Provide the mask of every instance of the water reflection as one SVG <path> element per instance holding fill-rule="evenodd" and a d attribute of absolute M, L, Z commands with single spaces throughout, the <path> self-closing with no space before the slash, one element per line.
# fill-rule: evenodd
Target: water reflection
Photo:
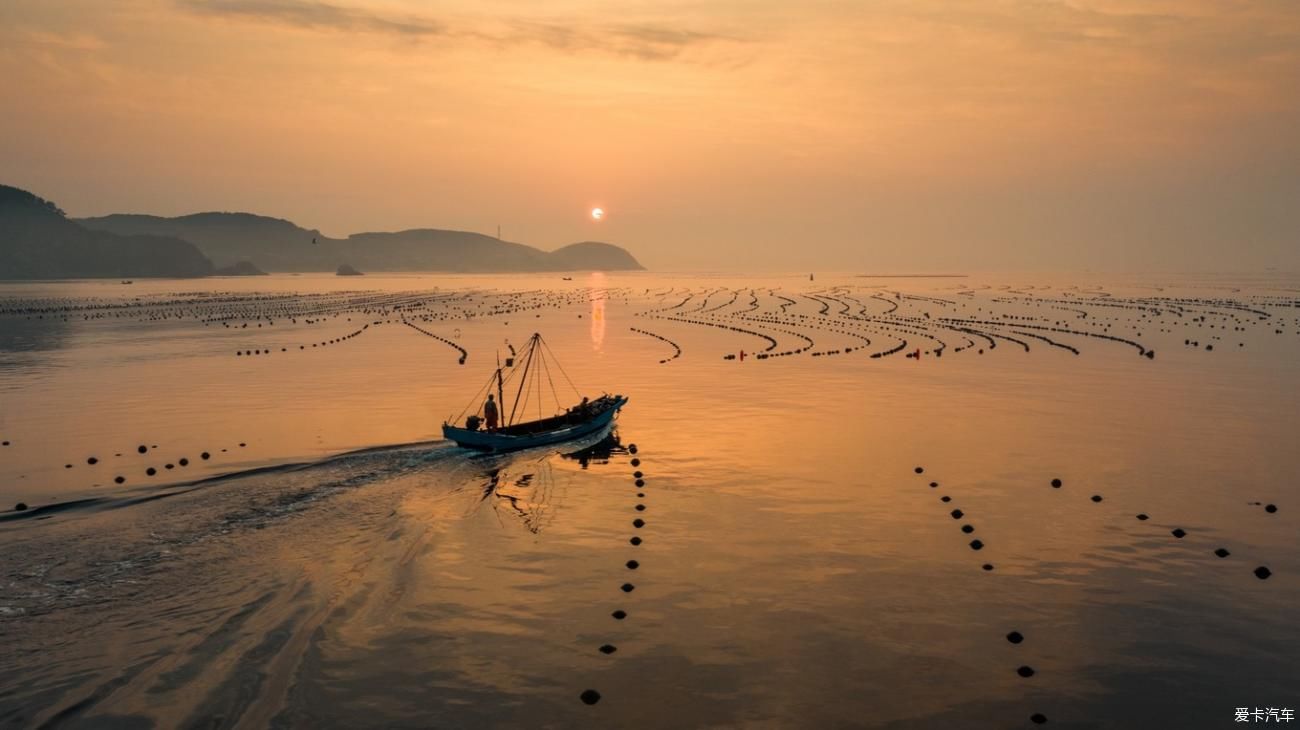
<path fill-rule="evenodd" d="M 589 278 L 589 294 L 591 298 L 591 308 L 590 312 L 591 324 L 591 338 L 594 351 L 600 351 L 604 343 L 606 332 L 606 299 L 608 295 L 606 287 L 606 275 L 600 272 L 593 272 Z"/>

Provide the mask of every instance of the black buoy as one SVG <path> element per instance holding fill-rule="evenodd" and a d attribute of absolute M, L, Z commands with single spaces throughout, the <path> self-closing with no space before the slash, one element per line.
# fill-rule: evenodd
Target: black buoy
<path fill-rule="evenodd" d="M 636 570 L 639 566 L 639 562 L 633 559 L 628 561 L 625 565 L 629 569 Z"/>
<path fill-rule="evenodd" d="M 627 614 L 624 610 L 616 610 L 610 615 L 617 620 L 622 620 L 626 618 Z"/>
<path fill-rule="evenodd" d="M 1016 669 L 1018 675 L 1025 678 L 1031 677 L 1036 673 L 1030 666 L 1024 665 Z"/>
<path fill-rule="evenodd" d="M 992 571 L 995 567 L 991 564 L 987 563 L 982 566 L 982 570 L 988 571 Z"/>
<path fill-rule="evenodd" d="M 115 477 L 114 482 L 118 484 L 122 484 L 125 482 L 125 478 L 122 476 L 119 476 Z"/>
<path fill-rule="evenodd" d="M 633 545 L 636 546 L 641 544 L 643 540 L 639 537 L 635 536 L 628 541 Z"/>
<path fill-rule="evenodd" d="M 1277 507 L 1273 504 L 1269 504 L 1265 506 L 1265 511 L 1269 513 L 1273 513 L 1277 512 Z"/>
<path fill-rule="evenodd" d="M 1054 488 L 1060 488 L 1062 485 L 1062 480 L 1058 478 L 1053 478 L 1050 485 Z"/>
<path fill-rule="evenodd" d="M 1030 720 L 1035 724 L 1045 724 L 1047 720 L 1046 716 L 1041 713 L 1036 713 L 1030 716 Z"/>
<path fill-rule="evenodd" d="M 1023 642 L 1024 638 L 1022 634 L 1017 631 L 1013 631 L 1005 635 L 1008 641 L 1013 644 L 1019 644 Z"/>
<path fill-rule="evenodd" d="M 936 488 L 940 485 L 936 482 L 933 481 L 928 484 L 932 488 Z"/>
<path fill-rule="evenodd" d="M 94 465 L 98 462 L 97 458 L 92 456 L 87 459 L 87 463 L 90 465 Z"/>
<path fill-rule="evenodd" d="M 205 451 L 201 453 L 200 458 L 204 460 L 206 460 L 210 459 L 210 453 Z"/>
<path fill-rule="evenodd" d="M 600 701 L 601 697 L 600 693 L 593 689 L 587 689 L 581 693 L 580 698 L 582 702 L 588 705 L 594 705 Z"/>
<path fill-rule="evenodd" d="M 154 467 L 150 467 L 146 469 L 146 474 L 149 476 L 153 476 L 157 473 L 155 468 Z"/>
<path fill-rule="evenodd" d="M 634 478 L 640 478 L 644 476 L 642 472 L 638 470 L 633 473 Z"/>
<path fill-rule="evenodd" d="M 1094 502 L 1094 503 L 1098 503 L 1102 501 L 1104 499 L 1099 495 L 1093 495 L 1090 500 Z"/>
<path fill-rule="evenodd" d="M 148 449 L 146 445 L 140 445 L 137 449 L 138 453 L 143 454 L 147 453 Z"/>
<path fill-rule="evenodd" d="M 637 504 L 634 508 L 638 511 L 643 511 L 646 509 L 645 505 L 641 504 Z"/>
<path fill-rule="evenodd" d="M 187 458 L 181 458 L 178 462 L 180 466 L 184 467 L 188 465 L 189 462 Z"/>
<path fill-rule="evenodd" d="M 645 525 L 645 521 L 637 517 L 632 523 L 635 527 L 639 529 Z"/>
<path fill-rule="evenodd" d="M 640 460 L 636 458 L 633 458 L 630 462 L 630 464 L 634 467 L 636 467 L 640 465 Z"/>
<path fill-rule="evenodd" d="M 241 442 L 239 445 L 241 448 L 246 447 L 246 443 Z"/>
<path fill-rule="evenodd" d="M 916 474 L 920 474 L 924 472 L 924 471 L 923 467 L 917 466 L 914 470 Z"/>
<path fill-rule="evenodd" d="M 646 484 L 645 483 L 643 479 L 636 479 L 634 484 L 638 487 L 642 487 Z"/>
<path fill-rule="evenodd" d="M 973 532 L 975 528 L 971 525 L 967 524 L 961 527 L 961 531 L 964 533 L 969 534 Z"/>
<path fill-rule="evenodd" d="M 69 469 L 73 468 L 73 465 L 71 464 L 65 464 L 65 469 Z"/>
<path fill-rule="evenodd" d="M 1182 539 L 1186 534 L 1186 532 L 1180 528 L 1177 528 L 1171 531 L 1171 533 L 1174 537 Z"/>
<path fill-rule="evenodd" d="M 621 591 L 628 593 L 632 592 L 635 588 L 634 584 L 626 583 L 621 586 Z"/>
<path fill-rule="evenodd" d="M 633 443 L 634 444 L 629 444 L 628 448 L 628 452 L 634 455 L 636 454 L 638 450 L 637 446 Z"/>
<path fill-rule="evenodd" d="M 953 509 L 950 514 L 953 519 L 959 519 L 965 514 L 959 509 Z"/>
<path fill-rule="evenodd" d="M 599 651 L 607 655 L 611 654 L 617 651 L 617 649 L 614 645 L 606 644 L 599 647 Z"/>
<path fill-rule="evenodd" d="M 951 501 L 951 497 L 945 495 L 940 498 L 942 502 L 946 503 Z"/>
<path fill-rule="evenodd" d="M 981 540 L 975 539 L 970 542 L 970 546 L 972 549 L 977 551 L 983 549 L 984 545 Z"/>
<path fill-rule="evenodd" d="M 1149 516 L 1144 513 L 1139 513 L 1136 517 L 1138 520 L 1143 521 L 1149 519 Z"/>
<path fill-rule="evenodd" d="M 1271 573 L 1270 569 L 1265 566 L 1258 566 L 1254 571 L 1255 576 L 1260 580 L 1264 580 L 1270 577 Z"/>
<path fill-rule="evenodd" d="M 22 502 L 18 502 L 14 507 L 15 511 L 24 511 L 28 509 L 28 505 Z"/>
<path fill-rule="evenodd" d="M 1229 557 L 1230 553 L 1227 549 L 1223 548 L 1219 548 L 1214 551 L 1214 553 L 1217 557 L 1222 558 Z"/>

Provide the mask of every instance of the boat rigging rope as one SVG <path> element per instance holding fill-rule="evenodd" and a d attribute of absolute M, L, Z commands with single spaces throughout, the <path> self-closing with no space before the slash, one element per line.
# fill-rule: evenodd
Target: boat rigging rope
<path fill-rule="evenodd" d="M 539 339 L 546 353 L 550 353 L 551 358 L 555 360 L 557 367 L 571 388 L 578 397 L 582 397 L 582 393 L 578 390 L 560 364 L 558 360 L 545 342 Z"/>

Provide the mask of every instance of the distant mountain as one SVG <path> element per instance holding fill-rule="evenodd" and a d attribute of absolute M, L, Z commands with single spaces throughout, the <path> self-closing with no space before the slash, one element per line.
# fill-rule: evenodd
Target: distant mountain
<path fill-rule="evenodd" d="M 0 184 L 0 279 L 110 278 L 129 277 L 204 277 L 213 271 L 213 263 L 192 244 L 179 238 L 138 233 L 122 234 L 88 229 L 71 220 L 54 204 L 24 190 Z"/>
<path fill-rule="evenodd" d="M 193 242 L 220 267 L 249 259 L 268 271 L 336 271 L 343 262 L 364 271 L 443 271 L 467 273 L 585 270 L 640 270 L 644 268 L 626 251 L 610 244 L 590 242 L 575 244 L 550 252 L 476 233 L 435 229 L 416 229 L 397 232 L 370 232 L 354 234 L 345 239 L 333 239 L 285 220 L 243 213 L 201 213 L 173 218 L 120 214 L 79 220 L 86 227 L 121 234 L 148 234 L 174 236 Z"/>
<path fill-rule="evenodd" d="M 213 271 L 211 275 L 218 276 L 264 276 L 268 273 L 263 271 L 251 262 L 247 261 L 240 261 L 233 265 L 218 268 Z"/>

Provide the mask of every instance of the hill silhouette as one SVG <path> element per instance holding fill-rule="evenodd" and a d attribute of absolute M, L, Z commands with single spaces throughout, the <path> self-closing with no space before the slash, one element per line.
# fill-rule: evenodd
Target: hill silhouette
<path fill-rule="evenodd" d="M 22 189 L 0 184 L 0 279 L 195 277 L 206 276 L 212 272 L 213 264 L 193 244 L 175 237 L 138 233 L 124 234 L 88 229 L 69 219 L 57 205 Z"/>
<path fill-rule="evenodd" d="M 120 214 L 79 220 L 86 227 L 121 234 L 143 234 L 173 236 L 192 242 L 219 266 L 228 266 L 240 261 L 252 261 L 266 271 L 336 271 L 343 262 L 363 271 L 443 271 L 465 273 L 532 272 L 596 269 L 607 270 L 640 270 L 644 268 L 628 252 L 611 244 L 591 242 L 577 243 L 551 252 L 477 233 L 427 228 L 392 232 L 363 232 L 341 239 L 327 237 L 313 229 L 306 229 L 286 220 L 253 214 L 209 212 L 170 218 L 146 215 Z"/>

